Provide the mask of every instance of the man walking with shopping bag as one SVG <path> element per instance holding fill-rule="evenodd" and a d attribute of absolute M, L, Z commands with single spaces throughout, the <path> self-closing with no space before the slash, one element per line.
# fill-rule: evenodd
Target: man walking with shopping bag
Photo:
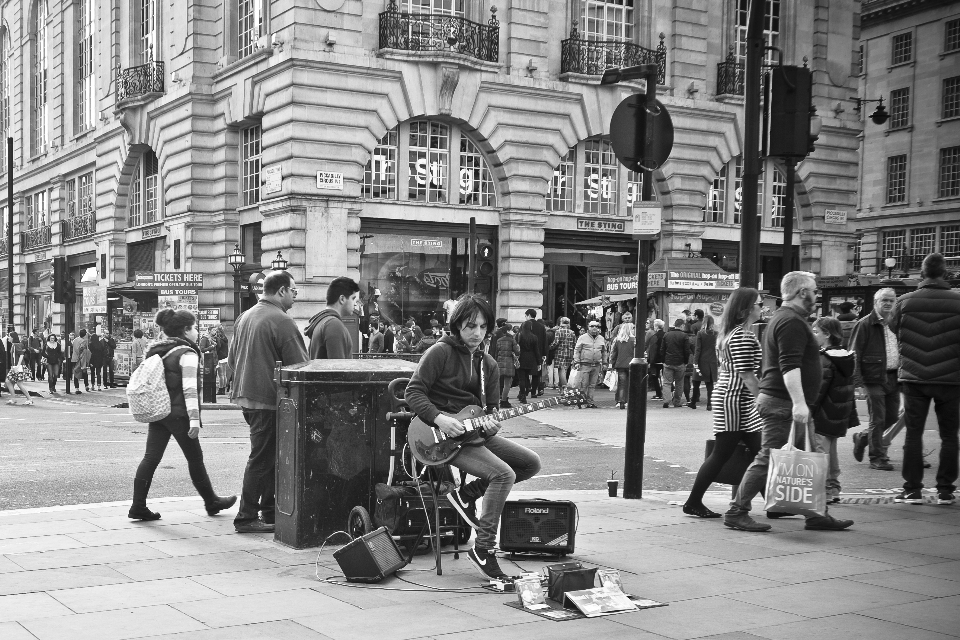
<path fill-rule="evenodd" d="M 761 449 L 745 474 L 735 498 L 724 516 L 726 527 L 749 532 L 769 531 L 770 525 L 757 522 L 750 517 L 751 501 L 766 485 L 771 450 L 780 449 L 789 442 L 795 422 L 804 432 L 810 418 L 810 406 L 816 402 L 823 373 L 817 341 L 805 319 L 815 308 L 817 292 L 815 276 L 810 272 L 797 271 L 786 274 L 781 283 L 782 306 L 772 317 L 764 334 L 762 370 L 757 405 L 763 424 Z M 852 526 L 853 520 L 838 520 L 827 514 L 824 507 L 824 516 L 806 514 L 806 529 L 821 530 L 842 530 Z M 825 492 L 825 487 L 821 484 L 813 490 Z"/>

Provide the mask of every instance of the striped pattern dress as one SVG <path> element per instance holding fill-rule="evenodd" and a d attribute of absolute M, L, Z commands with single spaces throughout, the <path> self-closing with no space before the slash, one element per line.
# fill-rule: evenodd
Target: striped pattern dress
<path fill-rule="evenodd" d="M 712 402 L 714 422 L 714 433 L 728 431 L 740 431 L 751 432 L 758 431 L 763 427 L 755 402 L 755 398 L 736 372 L 754 372 L 760 367 L 762 359 L 761 346 L 753 332 L 743 330 L 743 326 L 739 326 L 718 346 L 719 366 L 719 377 L 712 396 Z"/>

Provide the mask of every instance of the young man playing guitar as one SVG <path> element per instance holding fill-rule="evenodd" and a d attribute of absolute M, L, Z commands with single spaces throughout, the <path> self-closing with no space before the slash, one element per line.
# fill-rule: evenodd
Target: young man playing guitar
<path fill-rule="evenodd" d="M 470 405 L 480 405 L 490 412 L 499 408 L 499 373 L 496 359 L 482 349 L 487 332 L 494 325 L 494 317 L 487 302 L 479 296 L 467 294 L 460 297 L 450 320 L 451 334 L 443 337 L 424 353 L 406 389 L 406 401 L 419 418 L 434 425 L 450 438 L 465 435 L 465 425 L 452 416 Z M 540 469 L 540 458 L 535 452 L 497 435 L 500 425 L 493 420 L 484 426 L 483 437 L 463 446 L 452 464 L 478 479 L 447 495 L 453 506 L 476 531 L 476 542 L 467 556 L 490 579 L 506 576 L 499 567 L 494 550 L 498 525 L 502 510 L 513 485 L 534 476 Z M 475 500 L 484 497 L 482 513 L 478 521 L 473 513 Z"/>

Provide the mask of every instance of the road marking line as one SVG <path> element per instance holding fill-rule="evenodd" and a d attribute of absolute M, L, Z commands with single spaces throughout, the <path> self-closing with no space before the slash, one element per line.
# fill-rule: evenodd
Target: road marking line
<path fill-rule="evenodd" d="M 571 472 L 572 473 L 561 473 L 553 474 L 539 475 L 533 477 L 535 478 L 547 478 L 552 477 L 571 476 L 576 474 Z"/>

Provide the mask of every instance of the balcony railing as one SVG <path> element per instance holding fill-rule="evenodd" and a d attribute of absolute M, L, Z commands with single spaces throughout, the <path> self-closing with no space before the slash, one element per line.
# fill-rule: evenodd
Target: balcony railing
<path fill-rule="evenodd" d="M 724 62 L 718 63 L 717 68 L 717 95 L 736 95 L 740 96 L 744 95 L 745 77 L 745 71 L 743 62 L 738 62 L 734 52 L 733 46 L 731 45 L 727 56 Z"/>
<path fill-rule="evenodd" d="M 4 237 L 0 239 L 0 256 L 5 257 L 7 256 L 7 240 L 5 234 Z"/>
<path fill-rule="evenodd" d="M 643 47 L 634 43 L 609 40 L 605 41 L 591 41 L 581 39 L 576 22 L 572 26 L 570 37 L 561 43 L 561 73 L 571 73 L 589 75 L 602 75 L 607 68 L 622 68 L 645 64 L 656 64 L 658 69 L 658 84 L 662 85 L 665 81 L 666 51 L 664 34 L 660 33 L 660 42 L 656 50 Z"/>
<path fill-rule="evenodd" d="M 89 213 L 72 216 L 63 222 L 62 232 L 64 241 L 67 241 L 92 235 L 96 229 L 96 216 L 94 211 Z"/>
<path fill-rule="evenodd" d="M 460 16 L 400 12 L 395 0 L 391 0 L 386 11 L 379 14 L 379 48 L 416 52 L 453 52 L 488 62 L 498 62 L 499 50 L 499 22 L 496 17 L 496 7 L 491 7 L 491 17 L 486 25 L 473 22 Z"/>
<path fill-rule="evenodd" d="M 118 69 L 117 88 L 117 102 L 153 93 L 165 93 L 165 83 L 164 63 L 160 61 L 152 61 L 145 64 L 127 69 Z"/>
<path fill-rule="evenodd" d="M 51 226 L 48 224 L 23 232 L 22 244 L 24 252 L 51 245 Z"/>

